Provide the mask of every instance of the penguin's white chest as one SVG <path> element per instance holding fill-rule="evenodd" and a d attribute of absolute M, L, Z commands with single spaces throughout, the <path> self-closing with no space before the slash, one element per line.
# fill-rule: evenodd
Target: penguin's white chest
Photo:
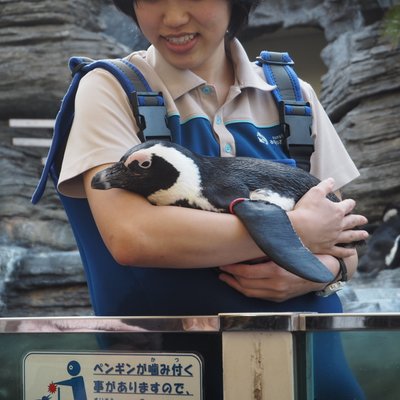
<path fill-rule="evenodd" d="M 172 205 L 181 202 L 186 202 L 193 208 L 197 208 L 209 211 L 217 212 L 221 212 L 223 210 L 220 210 L 215 207 L 202 195 L 201 186 L 193 187 L 192 183 L 189 185 L 179 179 L 173 186 L 169 188 L 164 190 L 159 190 L 147 198 L 152 203 L 158 205 Z"/>
<path fill-rule="evenodd" d="M 170 188 L 158 190 L 147 198 L 152 203 L 158 205 L 170 205 L 182 202 L 187 202 L 190 207 L 216 212 L 220 212 L 223 211 L 213 206 L 207 198 L 202 193 L 202 182 L 199 169 L 195 162 L 190 158 L 172 148 L 163 147 L 161 155 L 168 161 L 172 163 L 179 173 L 178 179 Z"/>

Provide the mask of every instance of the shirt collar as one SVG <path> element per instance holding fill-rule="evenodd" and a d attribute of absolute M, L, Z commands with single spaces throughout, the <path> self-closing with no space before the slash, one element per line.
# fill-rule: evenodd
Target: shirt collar
<path fill-rule="evenodd" d="M 206 81 L 189 70 L 182 70 L 174 67 L 166 61 L 155 47 L 152 44 L 148 49 L 146 58 L 147 62 L 151 65 L 164 82 L 174 100 L 193 89 L 206 83 Z"/>
<path fill-rule="evenodd" d="M 207 84 L 205 80 L 189 70 L 182 70 L 174 67 L 166 61 L 155 47 L 152 45 L 147 49 L 146 61 L 151 65 L 167 86 L 170 93 L 174 100 L 188 92 L 202 85 Z M 263 77 L 263 73 L 262 68 L 250 61 L 245 50 L 241 44 L 237 39 L 233 39 L 231 43 L 231 55 L 234 66 L 236 83 L 241 89 L 248 87 L 252 87 L 266 91 L 272 91 L 275 87 L 268 84 Z"/>
<path fill-rule="evenodd" d="M 253 62 L 250 61 L 246 52 L 239 40 L 235 39 L 231 43 L 230 52 L 231 50 L 231 55 L 234 66 L 236 78 L 236 82 L 241 88 L 252 87 L 262 90 L 267 91 L 271 91 L 276 87 L 269 84 L 265 81 L 264 74 L 262 67 L 258 66 Z"/>

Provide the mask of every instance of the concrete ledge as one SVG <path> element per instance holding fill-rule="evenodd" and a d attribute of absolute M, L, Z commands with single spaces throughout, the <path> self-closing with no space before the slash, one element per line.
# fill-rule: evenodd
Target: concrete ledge
<path fill-rule="evenodd" d="M 54 122 L 56 122 L 52 119 L 9 119 L 9 126 L 15 128 L 54 128 Z"/>
<path fill-rule="evenodd" d="M 11 143 L 15 146 L 39 147 L 43 147 L 46 148 L 50 147 L 52 141 L 51 139 L 41 138 L 26 138 L 21 137 L 17 138 L 13 138 Z"/>

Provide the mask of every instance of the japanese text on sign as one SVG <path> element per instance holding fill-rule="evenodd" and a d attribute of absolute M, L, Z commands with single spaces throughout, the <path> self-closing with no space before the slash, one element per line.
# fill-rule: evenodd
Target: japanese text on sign
<path fill-rule="evenodd" d="M 48 399 L 52 398 L 74 400 L 123 400 L 132 399 L 132 395 L 139 395 L 138 399 L 142 400 L 160 398 L 177 399 L 188 398 L 202 400 L 202 366 L 200 358 L 196 354 L 186 353 L 173 354 L 169 353 L 135 353 L 131 354 L 123 353 L 64 353 L 36 352 L 27 354 L 24 360 L 24 400 Z"/>

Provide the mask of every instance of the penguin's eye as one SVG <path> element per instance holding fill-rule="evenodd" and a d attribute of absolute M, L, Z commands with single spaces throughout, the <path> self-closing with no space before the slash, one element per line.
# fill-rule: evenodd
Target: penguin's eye
<path fill-rule="evenodd" d="M 151 167 L 151 161 L 147 160 L 145 161 L 144 161 L 141 163 L 139 163 L 139 166 L 144 169 L 147 169 Z"/>

